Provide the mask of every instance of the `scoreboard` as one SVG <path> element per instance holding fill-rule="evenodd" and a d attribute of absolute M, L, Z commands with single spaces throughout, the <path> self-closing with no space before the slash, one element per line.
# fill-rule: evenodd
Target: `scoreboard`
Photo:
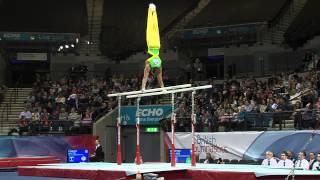
<path fill-rule="evenodd" d="M 68 160 L 68 163 L 73 163 L 88 162 L 89 158 L 88 155 L 89 157 L 88 153 L 89 154 L 87 149 L 76 149 L 78 150 L 73 149 L 69 149 L 68 152 L 67 156 Z"/>
<path fill-rule="evenodd" d="M 190 163 L 191 161 L 191 150 L 189 149 L 175 149 L 175 155 L 177 164 L 178 163 Z M 170 161 L 172 156 L 171 152 L 172 154 L 171 148 L 170 151 Z"/>

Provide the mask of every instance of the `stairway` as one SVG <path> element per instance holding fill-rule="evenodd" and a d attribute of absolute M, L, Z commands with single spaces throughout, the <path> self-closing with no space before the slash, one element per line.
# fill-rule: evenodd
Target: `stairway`
<path fill-rule="evenodd" d="M 100 49 L 100 37 L 102 20 L 103 12 L 103 8 L 104 0 L 87 0 L 88 23 L 88 34 L 87 36 L 81 37 L 79 44 L 79 53 L 82 55 L 99 55 L 101 54 Z"/>
<path fill-rule="evenodd" d="M 169 30 L 166 34 L 162 35 L 161 40 L 163 48 L 165 49 L 169 48 L 169 45 L 174 41 L 173 39 L 177 32 L 183 30 L 186 25 L 203 10 L 211 1 L 212 0 L 200 0 L 197 6 L 192 10 L 184 17 L 177 23 L 173 26 L 171 30 Z"/>
<path fill-rule="evenodd" d="M 284 35 L 291 24 L 300 13 L 303 8 L 307 2 L 309 0 L 288 0 L 286 4 L 284 6 L 280 11 L 277 17 L 274 19 L 269 23 L 269 27 L 266 31 L 263 38 L 262 39 L 262 43 L 271 44 L 282 44 L 284 41 Z"/>
<path fill-rule="evenodd" d="M 4 99 L 0 104 L 0 135 L 7 135 L 11 128 L 17 128 L 19 124 L 19 115 L 24 108 L 25 108 L 25 104 L 24 102 L 29 94 L 32 90 L 32 88 L 19 88 L 18 93 L 18 94 L 14 93 L 14 88 L 8 88 L 8 89 L 4 95 Z M 11 112 L 10 110 L 7 114 L 7 105 L 10 106 L 11 104 Z"/>

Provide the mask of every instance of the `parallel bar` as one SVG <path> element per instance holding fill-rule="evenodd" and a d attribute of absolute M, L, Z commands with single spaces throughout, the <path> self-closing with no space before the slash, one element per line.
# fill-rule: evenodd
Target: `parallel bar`
<path fill-rule="evenodd" d="M 145 93 L 158 92 L 156 91 L 170 90 L 183 88 L 187 88 L 193 86 L 190 84 L 183 84 L 185 85 L 170 86 L 162 88 L 149 89 L 142 91 L 143 90 L 138 91 L 124 92 L 122 93 L 108 94 L 108 98 L 109 97 L 123 96 L 132 95 Z"/>
<path fill-rule="evenodd" d="M 151 93 L 141 94 L 135 95 L 131 95 L 125 97 L 127 98 L 135 98 L 140 97 L 155 96 L 164 94 L 179 93 L 179 92 L 194 91 L 203 89 L 207 89 L 212 88 L 212 85 L 207 85 L 203 86 L 193 87 L 187 88 L 183 88 L 175 90 L 169 91 L 163 91 Z"/>

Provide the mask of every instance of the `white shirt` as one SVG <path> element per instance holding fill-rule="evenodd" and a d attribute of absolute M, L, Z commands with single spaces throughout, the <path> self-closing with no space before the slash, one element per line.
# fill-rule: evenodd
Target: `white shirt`
<path fill-rule="evenodd" d="M 272 158 L 270 160 L 268 159 L 264 159 L 262 163 L 263 166 L 267 166 L 274 167 L 278 166 L 277 163 L 276 159 Z"/>
<path fill-rule="evenodd" d="M 292 160 L 288 159 L 284 160 L 280 160 L 278 163 L 278 167 L 292 168 L 293 167 L 293 163 Z"/>
<path fill-rule="evenodd" d="M 312 169 L 313 170 L 318 170 L 318 169 L 320 165 L 320 163 L 317 161 L 313 164 Z"/>
<path fill-rule="evenodd" d="M 307 170 L 308 168 L 309 170 L 309 162 L 305 159 L 301 160 L 297 160 L 295 164 L 295 168 L 296 167 L 302 168 Z"/>
<path fill-rule="evenodd" d="M 22 117 L 23 116 L 27 119 L 32 119 L 32 115 L 30 111 L 24 111 L 20 113 L 19 118 L 20 120 Z"/>
<path fill-rule="evenodd" d="M 310 160 L 309 163 L 309 165 L 312 165 L 313 162 L 316 162 L 315 158 L 314 160 Z"/>

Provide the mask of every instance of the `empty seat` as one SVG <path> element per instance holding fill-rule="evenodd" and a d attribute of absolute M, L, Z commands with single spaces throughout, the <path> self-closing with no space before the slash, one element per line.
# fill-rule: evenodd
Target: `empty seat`
<path fill-rule="evenodd" d="M 232 159 L 230 162 L 230 164 L 239 164 L 239 161 L 235 159 Z"/>
<path fill-rule="evenodd" d="M 230 160 L 228 159 L 223 159 L 224 163 L 226 164 L 230 164 Z"/>

